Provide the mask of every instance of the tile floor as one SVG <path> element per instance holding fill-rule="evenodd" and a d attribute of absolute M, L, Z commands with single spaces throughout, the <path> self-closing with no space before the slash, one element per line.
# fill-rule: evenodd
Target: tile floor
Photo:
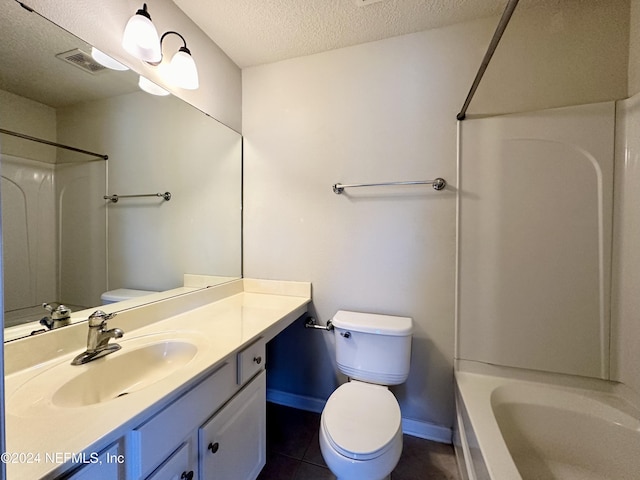
<path fill-rule="evenodd" d="M 257 480 L 328 480 L 336 478 L 326 466 L 321 454 L 318 439 L 318 432 L 320 420 L 320 414 L 267 403 L 267 458 L 266 465 Z M 391 480 L 460 480 L 452 446 L 405 435 L 403 441 L 403 453 L 397 466 L 391 475 Z"/>

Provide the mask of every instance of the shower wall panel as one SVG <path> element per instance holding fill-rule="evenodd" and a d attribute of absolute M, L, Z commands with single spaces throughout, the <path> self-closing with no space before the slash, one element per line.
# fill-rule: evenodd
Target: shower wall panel
<path fill-rule="evenodd" d="M 2 155 L 1 176 L 3 239 L 4 283 L 4 294 L 5 310 L 12 311 L 37 305 L 57 298 L 56 253 L 57 249 L 54 174 L 54 165 L 9 155 Z"/>
<path fill-rule="evenodd" d="M 640 297 L 638 293 L 640 288 L 640 93 L 617 103 L 616 141 L 614 235 L 613 259 L 612 340 L 612 358 L 611 373 L 612 380 L 622 382 L 640 394 Z"/>
<path fill-rule="evenodd" d="M 604 378 L 609 378 L 609 299 L 615 104 L 605 103 L 464 121 L 461 126 L 459 164 L 458 295 L 457 357 L 501 365 Z"/>

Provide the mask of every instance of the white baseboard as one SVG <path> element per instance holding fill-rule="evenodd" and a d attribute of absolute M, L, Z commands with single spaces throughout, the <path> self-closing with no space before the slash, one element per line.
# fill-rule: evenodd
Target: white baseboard
<path fill-rule="evenodd" d="M 449 428 L 427 422 L 402 417 L 402 423 L 403 433 L 413 436 L 442 443 L 451 444 L 452 442 L 452 430 Z"/>
<path fill-rule="evenodd" d="M 312 397 L 304 396 L 273 389 L 267 389 L 267 401 L 277 404 L 317 413 L 321 413 L 324 408 L 326 401 Z"/>
<path fill-rule="evenodd" d="M 438 442 L 452 444 L 452 430 L 449 428 L 413 419 L 402 418 L 402 429 L 405 434 Z M 267 401 L 277 404 L 317 413 L 321 413 L 325 405 L 326 401 L 321 399 L 294 394 L 278 390 L 267 389 Z"/>

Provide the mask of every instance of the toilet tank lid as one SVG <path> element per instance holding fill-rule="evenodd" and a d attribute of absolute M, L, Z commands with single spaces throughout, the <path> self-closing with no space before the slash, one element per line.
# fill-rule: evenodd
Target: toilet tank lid
<path fill-rule="evenodd" d="M 101 296 L 101 300 L 116 301 L 120 301 L 142 296 L 158 292 L 152 291 L 132 289 L 121 288 L 105 292 Z"/>
<path fill-rule="evenodd" d="M 409 336 L 412 332 L 412 319 L 409 317 L 405 317 L 339 310 L 334 316 L 332 322 L 335 327 L 342 329 L 366 333 L 390 335 L 391 336 Z"/>

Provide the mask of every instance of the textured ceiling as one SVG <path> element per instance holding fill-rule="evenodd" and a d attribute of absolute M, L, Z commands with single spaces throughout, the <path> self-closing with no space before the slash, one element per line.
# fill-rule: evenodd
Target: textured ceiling
<path fill-rule="evenodd" d="M 480 18 L 501 14 L 508 0 L 384 0 L 358 7 L 356 0 L 173 0 L 215 43 L 222 48 L 238 66 L 242 68 L 320 52 L 444 26 Z M 529 0 L 521 3 L 556 3 L 560 0 Z"/>
<path fill-rule="evenodd" d="M 0 29 L 2 40 L 0 44 L 0 89 L 28 98 L 52 107 L 58 107 L 138 90 L 137 77 L 130 72 L 118 72 L 106 70 L 94 75 L 56 58 L 56 54 L 78 48 L 90 54 L 91 46 L 35 13 L 31 13 L 24 9 L 15 0 L 0 0 Z"/>

